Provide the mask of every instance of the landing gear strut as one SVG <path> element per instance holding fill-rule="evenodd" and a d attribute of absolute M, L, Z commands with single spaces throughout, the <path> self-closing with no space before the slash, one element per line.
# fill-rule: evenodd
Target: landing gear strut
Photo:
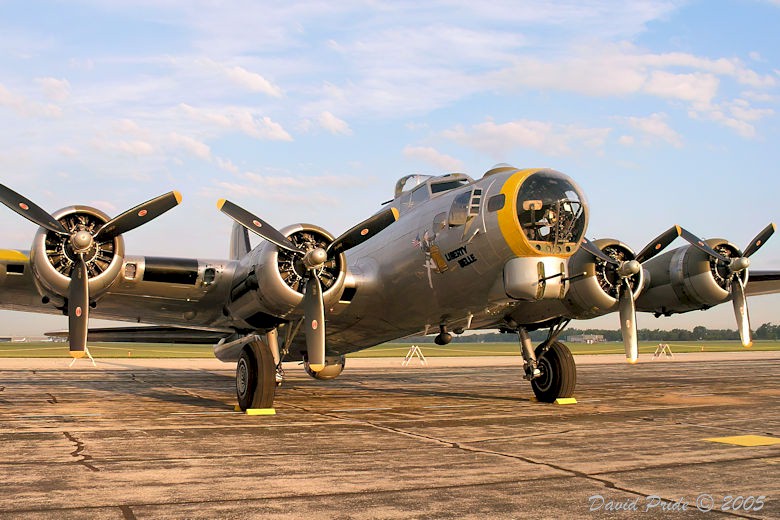
<path fill-rule="evenodd" d="M 553 402 L 557 399 L 572 397 L 576 384 L 576 366 L 572 355 L 567 346 L 556 339 L 565 325 L 552 328 L 547 339 L 534 350 L 527 329 L 521 327 L 517 329 L 524 361 L 524 378 L 530 382 L 537 399 L 542 402 Z"/>
<path fill-rule="evenodd" d="M 237 363 L 236 376 L 236 387 L 239 407 L 243 410 L 258 408 L 272 408 L 274 399 L 276 383 L 276 364 L 271 350 L 267 344 L 258 339 L 247 344 L 242 350 Z"/>

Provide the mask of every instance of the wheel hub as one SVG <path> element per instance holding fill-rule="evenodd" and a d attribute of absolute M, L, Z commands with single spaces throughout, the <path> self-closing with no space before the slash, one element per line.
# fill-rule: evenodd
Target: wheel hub
<path fill-rule="evenodd" d="M 540 375 L 533 380 L 534 384 L 542 391 L 546 391 L 551 387 L 552 383 L 552 372 L 550 364 L 548 360 L 543 357 L 538 360 L 538 367 L 540 371 Z"/>
<path fill-rule="evenodd" d="M 248 367 L 245 359 L 240 359 L 237 366 L 237 372 L 236 383 L 238 392 L 241 397 L 246 396 L 248 389 L 248 380 L 249 376 L 248 371 Z"/>

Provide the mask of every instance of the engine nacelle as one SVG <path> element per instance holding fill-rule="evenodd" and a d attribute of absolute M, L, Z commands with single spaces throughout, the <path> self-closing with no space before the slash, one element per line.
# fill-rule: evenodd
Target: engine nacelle
<path fill-rule="evenodd" d="M 30 253 L 30 262 L 39 290 L 44 294 L 57 300 L 67 298 L 71 272 L 77 257 L 73 250 L 69 237 L 57 234 L 40 227 L 34 238 Z M 87 252 L 83 254 L 89 276 L 89 295 L 93 301 L 100 297 L 120 276 L 124 257 L 124 242 L 121 236 L 102 241 L 95 241 Z M 111 218 L 98 209 L 86 206 L 72 206 L 59 210 L 51 215 L 69 231 L 84 230 L 94 235 L 101 226 Z"/>
<path fill-rule="evenodd" d="M 645 286 L 641 295 L 637 301 L 637 310 L 663 315 L 706 309 L 729 300 L 731 295 L 728 289 L 728 280 L 731 275 L 727 267 L 717 262 L 708 255 L 696 247 L 689 245 L 670 251 L 650 260 L 644 264 L 646 271 Z M 739 257 L 743 254 L 736 246 L 723 239 L 711 239 L 704 241 L 716 251 L 729 258 Z M 738 274 L 744 283 L 747 283 L 748 273 L 746 269 Z"/>
<path fill-rule="evenodd" d="M 345 356 L 326 356 L 325 361 L 325 368 L 319 372 L 315 372 L 311 370 L 307 361 L 304 361 L 304 367 L 307 374 L 311 377 L 318 380 L 327 380 L 334 379 L 342 373 L 345 365 Z"/>
<path fill-rule="evenodd" d="M 244 320 L 251 329 L 269 328 L 302 314 L 303 293 L 307 272 L 301 261 L 301 256 L 265 241 L 243 259 L 236 272 L 227 309 L 231 316 Z M 326 310 L 337 302 L 343 291 L 346 274 L 346 256 L 342 253 L 330 259 L 315 271 L 321 282 Z M 279 231 L 297 245 L 306 249 L 317 247 L 325 248 L 335 239 L 332 235 L 318 226 L 307 224 L 299 224 L 283 228 Z"/>
<path fill-rule="evenodd" d="M 618 304 L 618 290 L 621 280 L 614 266 L 595 257 L 590 253 L 581 248 L 569 259 L 568 270 L 569 276 L 574 277 L 563 301 L 570 313 L 569 317 L 577 319 L 588 319 L 603 315 L 617 310 Z M 626 261 L 635 259 L 635 254 L 626 244 L 614 239 L 599 239 L 592 243 L 607 255 L 620 261 Z M 643 275 L 642 270 L 628 279 L 635 299 L 642 287 Z"/>

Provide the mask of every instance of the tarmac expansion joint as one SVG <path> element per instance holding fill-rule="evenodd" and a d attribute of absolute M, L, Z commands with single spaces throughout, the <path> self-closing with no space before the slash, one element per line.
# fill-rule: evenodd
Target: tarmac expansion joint
<path fill-rule="evenodd" d="M 100 470 L 89 462 L 93 457 L 84 453 L 85 448 L 85 444 L 80 440 L 69 432 L 65 431 L 63 434 L 70 442 L 74 443 L 75 450 L 69 454 L 80 459 L 73 462 L 80 464 L 95 472 L 99 472 Z"/>

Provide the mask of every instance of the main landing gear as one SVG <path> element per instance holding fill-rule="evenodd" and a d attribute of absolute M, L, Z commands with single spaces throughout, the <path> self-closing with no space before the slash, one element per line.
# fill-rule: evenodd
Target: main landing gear
<path fill-rule="evenodd" d="M 536 397 L 540 402 L 553 402 L 557 399 L 572 397 L 576 384 L 576 366 L 572 354 L 566 345 L 556 340 L 557 334 L 553 330 L 547 340 L 534 349 L 529 334 L 525 328 L 519 327 L 518 332 L 524 363 L 525 379 L 529 380 Z"/>
<path fill-rule="evenodd" d="M 276 384 L 276 363 L 270 347 L 258 338 L 244 346 L 238 359 L 236 373 L 236 388 L 239 407 L 243 410 L 261 408 L 273 408 Z"/>

